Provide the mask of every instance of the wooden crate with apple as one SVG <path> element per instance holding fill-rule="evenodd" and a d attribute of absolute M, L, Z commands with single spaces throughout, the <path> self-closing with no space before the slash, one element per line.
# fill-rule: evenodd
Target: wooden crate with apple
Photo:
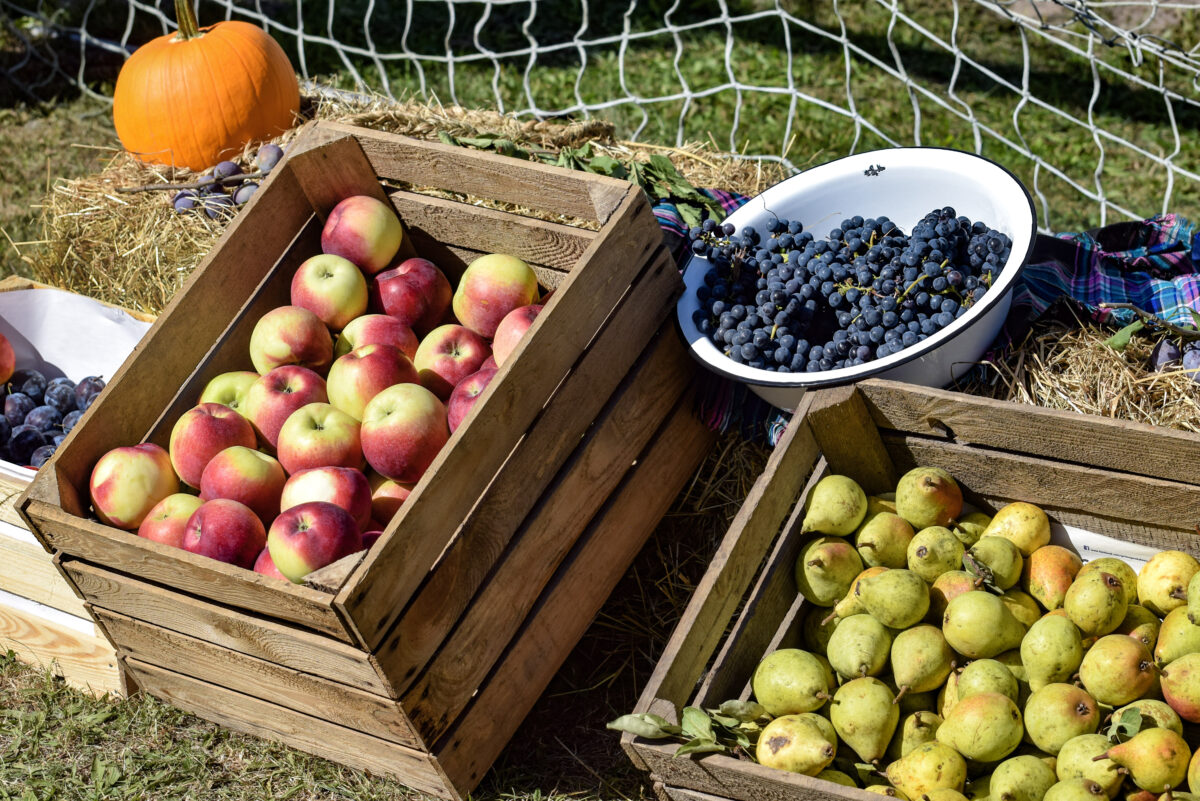
<path fill-rule="evenodd" d="M 689 393 L 695 367 L 669 317 L 683 285 L 644 194 L 628 182 L 323 122 L 307 128 L 106 389 L 92 419 L 49 464 L 19 502 L 21 512 L 116 646 L 131 677 L 145 691 L 231 728 L 275 739 L 352 766 L 398 777 L 412 788 L 441 797 L 464 798 L 478 783 L 714 441 L 693 412 Z M 457 284 L 465 266 L 485 254 L 508 254 L 528 262 L 549 298 L 524 335 L 369 550 L 351 555 L 294 584 L 99 522 L 89 494 L 89 475 L 105 453 L 141 442 L 169 448 L 173 429 L 215 377 L 250 369 L 255 328 L 269 311 L 290 304 L 296 269 L 321 249 L 329 214 L 343 199 L 363 194 L 389 204 L 403 222 L 410 253 L 432 260 Z M 411 450 L 409 442 L 379 435 L 371 402 L 363 412 L 362 447 L 373 437 L 371 464 Z M 552 213 L 564 222 L 550 222 L 494 208 L 498 204 Z M 280 430 L 279 462 L 301 458 Z M 309 421 L 308 429 L 333 432 L 338 422 Z"/>
<path fill-rule="evenodd" d="M 666 647 L 634 710 L 679 725 L 684 708 L 718 709 L 725 701 L 753 699 L 751 680 L 761 660 L 776 649 L 815 649 L 806 630 L 832 610 L 814 607 L 798 591 L 796 572 L 801 546 L 819 536 L 801 532 L 807 502 L 819 480 L 832 474 L 852 477 L 869 495 L 891 492 L 902 474 L 917 466 L 941 467 L 958 481 L 967 502 L 989 514 L 1014 501 L 1036 504 L 1050 516 L 1054 542 L 1076 551 L 1084 561 L 1112 556 L 1137 565 L 1163 549 L 1200 555 L 1200 482 L 1193 466 L 1200 455 L 1200 436 L 1192 433 L 993 400 L 879 380 L 869 380 L 856 385 L 807 394 L 732 524 Z M 758 800 L 765 798 L 873 799 L 876 793 L 772 767 L 725 752 L 675 757 L 681 741 L 625 735 L 621 742 L 632 762 L 651 775 L 658 797 L 675 801 Z M 843 742 L 832 767 L 853 774 L 859 757 Z M 869 782 L 886 786 L 887 780 L 877 773 Z M 880 759 L 880 771 L 893 760 Z"/>

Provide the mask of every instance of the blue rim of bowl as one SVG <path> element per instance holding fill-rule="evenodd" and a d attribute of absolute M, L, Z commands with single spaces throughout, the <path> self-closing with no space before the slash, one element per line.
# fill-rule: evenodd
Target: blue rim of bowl
<path fill-rule="evenodd" d="M 1011 265 L 1017 274 L 1003 291 L 994 295 L 989 293 L 984 296 L 979 316 L 1011 294 L 1021 271 L 1033 252 L 1037 236 L 1037 216 L 1035 204 L 1026 186 L 1011 170 L 985 156 L 952 148 L 915 146 L 904 146 L 853 154 L 811 168 L 805 172 L 849 158 L 901 150 L 946 151 L 976 158 L 991 164 L 1010 176 L 1023 193 L 1029 206 L 1031 218 L 1031 235 L 1025 254 L 1015 263 L 1011 254 L 1006 269 Z M 732 373 L 698 353 L 683 327 L 678 309 L 685 299 L 681 298 L 677 303 L 676 323 L 688 344 L 688 350 L 693 358 L 721 376 L 744 384 L 782 389 L 801 389 L 830 387 L 851 384 L 875 376 L 865 375 L 854 377 L 813 378 L 789 382 L 757 380 Z M 963 325 L 947 335 L 944 339 L 930 346 L 926 340 L 899 352 L 903 356 L 882 369 L 889 371 L 904 365 L 953 340 L 968 329 L 969 325 Z M 692 254 L 681 272 L 681 279 L 699 258 Z M 785 178 L 760 192 L 760 195 L 789 179 Z M 756 368 L 756 371 L 776 376 L 787 375 Z M 804 374 L 806 376 L 819 376 L 828 370 Z M 699 340 L 710 339 L 696 330 Z"/>

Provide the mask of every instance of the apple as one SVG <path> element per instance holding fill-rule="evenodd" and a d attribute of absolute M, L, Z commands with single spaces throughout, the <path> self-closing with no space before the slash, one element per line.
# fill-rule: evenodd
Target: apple
<path fill-rule="evenodd" d="M 288 508 L 277 517 L 267 534 L 267 547 L 278 570 L 291 581 L 299 583 L 308 573 L 326 566 L 362 549 L 362 538 L 358 527 L 349 512 L 332 503 L 315 501 Z"/>
<path fill-rule="evenodd" d="M 434 329 L 422 340 L 413 363 L 419 374 L 421 384 L 429 389 L 443 401 L 448 399 L 454 387 L 464 378 L 479 370 L 484 362 L 491 354 L 490 347 L 482 336 L 461 325 L 447 324 Z"/>
<path fill-rule="evenodd" d="M 452 302 L 453 292 L 450 283 L 443 272 L 432 261 L 416 257 L 404 260 L 398 265 L 375 276 L 373 290 L 377 306 L 390 316 L 394 317 L 421 334 L 430 331 L 442 322 Z"/>
<path fill-rule="evenodd" d="M 539 290 L 536 275 L 527 263 L 516 257 L 502 254 L 492 254 L 477 258 L 468 265 L 461 278 L 453 296 L 452 309 L 460 323 L 486 338 L 493 337 L 501 320 L 514 309 L 533 304 L 538 300 Z"/>
<path fill-rule="evenodd" d="M 118 528 L 136 530 L 153 508 L 166 497 L 179 492 L 179 483 L 168 452 L 156 444 L 144 443 L 134 446 L 118 447 L 107 452 L 98 460 L 91 473 L 89 487 L 93 508 L 101 521 Z"/>
<path fill-rule="evenodd" d="M 219 452 L 209 461 L 202 474 L 200 485 L 200 498 L 204 500 L 223 498 L 237 501 L 249 507 L 265 525 L 269 525 L 280 510 L 280 500 L 287 478 L 282 466 L 275 458 L 248 447 L 235 446 Z"/>
<path fill-rule="evenodd" d="M 291 582 L 280 572 L 272 560 L 268 549 L 264 546 L 255 561 L 253 567 L 253 571 L 262 575 Z"/>
<path fill-rule="evenodd" d="M 388 387 L 402 383 L 420 383 L 420 377 L 412 362 L 398 349 L 389 345 L 365 345 L 337 359 L 330 368 L 327 380 L 327 389 L 330 403 L 356 419 L 361 419 L 366 404 L 379 392 Z"/>
<path fill-rule="evenodd" d="M 493 338 L 492 349 L 494 359 L 497 366 L 503 365 L 544 307 L 540 303 L 516 308 L 508 313 L 501 321 L 497 327 Z"/>
<path fill-rule="evenodd" d="M 351 514 L 360 530 L 370 521 L 372 510 L 372 493 L 366 476 L 361 470 L 344 467 L 323 467 L 301 470 L 291 476 L 284 485 L 280 505 L 281 511 L 312 501 L 322 501 L 332 503 L 344 509 Z"/>
<path fill-rule="evenodd" d="M 494 369 L 498 369 L 498 365 L 495 359 L 494 351 L 483 363 L 479 369 L 486 369 L 490 368 Z"/>
<path fill-rule="evenodd" d="M 400 384 L 384 390 L 374 397 L 365 409 L 361 428 L 362 448 L 369 465 L 382 476 L 399 482 L 412 483 L 418 481 L 449 437 L 445 406 L 432 392 L 418 384 Z"/>
<path fill-rule="evenodd" d="M 394 481 L 383 476 L 372 470 L 367 476 L 371 491 L 371 515 L 373 520 L 385 527 L 397 513 L 416 485 L 412 483 L 405 483 Z"/>
<path fill-rule="evenodd" d="M 5 384 L 10 380 L 15 369 L 15 353 L 10 341 L 2 334 L 0 334 L 0 384 Z"/>
<path fill-rule="evenodd" d="M 199 488 L 204 469 L 212 458 L 225 449 L 237 445 L 242 445 L 252 449 L 256 446 L 257 440 L 253 428 L 248 420 L 229 407 L 214 403 L 203 403 L 186 412 L 177 420 L 170 434 L 169 449 L 171 462 L 182 481 L 191 487 Z"/>
<path fill-rule="evenodd" d="M 205 500 L 187 521 L 182 546 L 184 550 L 245 568 L 251 568 L 265 544 L 266 538 L 266 529 L 258 517 L 250 508 L 239 502 L 227 499 Z"/>
<path fill-rule="evenodd" d="M 327 368 L 332 360 L 332 337 L 324 322 L 311 311 L 298 306 L 288 305 L 272 309 L 260 318 L 252 331 L 249 345 L 251 360 L 258 374 L 265 374 L 277 367 L 289 364 L 296 364 L 320 372 Z"/>
<path fill-rule="evenodd" d="M 473 407 L 481 394 L 498 372 L 498 368 L 484 368 L 465 378 L 455 386 L 447 404 L 447 411 L 448 425 L 451 432 L 455 431 Z"/>
<path fill-rule="evenodd" d="M 276 448 L 279 431 L 289 416 L 298 409 L 310 403 L 328 403 L 326 380 L 310 369 L 296 365 L 285 365 L 276 368 L 258 378 L 248 391 L 244 405 L 244 412 L 260 435 L 272 448 Z"/>
<path fill-rule="evenodd" d="M 362 542 L 364 550 L 369 550 L 378 540 L 383 533 L 383 529 L 367 531 L 362 534 Z"/>
<path fill-rule="evenodd" d="M 311 257 L 302 263 L 293 276 L 290 293 L 292 305 L 309 309 L 331 329 L 340 330 L 352 320 L 365 312 L 368 304 L 368 288 L 365 278 L 356 265 L 341 256 L 330 254 L 323 254 Z"/>
<path fill-rule="evenodd" d="M 235 371 L 219 374 L 210 380 L 201 394 L 199 399 L 199 403 L 217 403 L 230 407 L 244 416 L 248 416 L 245 409 L 246 396 L 250 388 L 260 377 L 258 373 L 249 371 Z"/>
<path fill-rule="evenodd" d="M 176 493 L 167 496 L 154 506 L 143 520 L 137 531 L 137 536 L 175 547 L 181 547 L 188 520 L 203 502 L 200 498 L 186 493 Z"/>
<path fill-rule="evenodd" d="M 336 466 L 359 468 L 363 461 L 359 421 L 328 403 L 310 403 L 298 409 L 289 416 L 279 431 L 277 446 L 278 459 L 289 475 L 310 468 Z"/>
<path fill-rule="evenodd" d="M 373 344 L 390 345 L 397 348 L 407 356 L 410 360 L 414 358 L 419 342 L 411 327 L 394 317 L 384 314 L 366 314 L 352 320 L 340 333 L 335 343 L 334 356 L 336 358 L 365 345 Z"/>
<path fill-rule="evenodd" d="M 344 198 L 330 212 L 321 234 L 322 253 L 340 256 L 355 264 L 367 275 L 378 273 L 389 265 L 402 245 L 405 233 L 401 222 L 391 207 L 371 196 L 358 195 Z"/>

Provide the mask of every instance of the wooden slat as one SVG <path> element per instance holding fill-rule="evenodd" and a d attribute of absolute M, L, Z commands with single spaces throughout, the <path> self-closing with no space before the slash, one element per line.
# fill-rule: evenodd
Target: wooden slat
<path fill-rule="evenodd" d="M 716 438 L 694 415 L 686 398 L 593 522 L 540 601 L 512 646 L 456 725 L 434 749 L 444 770 L 464 792 L 475 787 L 573 648 L 656 526 L 711 448 Z"/>
<path fill-rule="evenodd" d="M 632 364 L 647 341 L 654 339 L 659 322 L 672 309 L 677 287 L 673 264 L 665 254 L 631 288 L 623 301 L 501 469 L 392 632 L 375 653 L 381 667 L 398 688 L 405 689 L 451 629 L 531 508 L 537 501 L 627 372 L 613 366 Z M 677 346 L 666 349 L 682 362 L 688 362 Z M 673 329 L 664 334 L 679 340 Z M 484 407 L 491 403 L 487 395 L 481 400 Z M 478 425 L 471 418 L 464 425 Z"/>
<path fill-rule="evenodd" d="M 964 445 L 976 445 L 1193 484 L 1200 484 L 1200 474 L 1193 468 L 1200 454 L 1200 434 L 1130 422 L 971 396 L 959 393 L 874 380 L 858 384 L 876 424 L 881 428 L 950 439 Z M 1131 458 L 1130 454 L 1154 454 L 1154 458 Z"/>
<path fill-rule="evenodd" d="M 295 670 L 382 695 L 388 692 L 373 667 L 367 654 L 338 641 L 210 603 L 77 560 L 62 560 L 63 567 L 93 607 L 113 611 Z"/>
<path fill-rule="evenodd" d="M 96 564 L 119 566 L 120 570 L 180 591 L 211 598 L 245 609 L 267 610 L 273 616 L 345 641 L 350 636 L 330 605 L 331 595 L 300 585 L 293 585 L 199 555 L 193 554 L 85 519 L 76 517 L 54 506 L 30 498 L 24 511 L 36 520 L 42 535 L 52 548 Z"/>
<path fill-rule="evenodd" d="M 54 565 L 52 556 L 39 545 L 14 538 L 0 532 L 0 589 L 81 618 L 89 618 L 84 604 Z"/>
<path fill-rule="evenodd" d="M 815 391 L 805 419 L 832 473 L 851 476 L 869 496 L 894 491 L 899 477 L 885 449 L 865 403 L 853 385 Z"/>
<path fill-rule="evenodd" d="M 464 515 L 481 495 L 517 442 L 525 433 L 562 378 L 647 262 L 660 255 L 662 234 L 643 194 L 629 196 L 611 225 L 594 241 L 582 259 L 589 266 L 571 273 L 526 334 L 519 353 L 505 363 L 488 389 L 489 401 L 473 411 L 473 424 L 456 431 L 367 557 L 340 592 L 335 602 L 354 626 L 364 646 L 375 650 L 453 535 Z"/>
<path fill-rule="evenodd" d="M 96 617 L 120 648 L 122 656 L 138 660 L 242 693 L 378 737 L 415 748 L 423 745 L 395 701 L 279 665 L 274 662 L 251 656 L 98 607 L 93 607 Z"/>
<path fill-rule="evenodd" d="M 657 339 L 653 353 L 629 375 L 623 387 L 598 416 L 584 443 L 564 466 L 544 498 L 515 535 L 513 547 L 474 599 L 462 620 L 414 685 L 403 695 L 405 708 L 427 742 L 436 740 L 456 718 L 503 651 L 559 565 L 605 500 L 609 497 L 677 403 L 695 370 L 673 325 Z"/>
<path fill-rule="evenodd" d="M 0 521 L 6 522 L 23 529 L 27 529 L 26 523 L 20 516 L 16 508 L 16 501 L 28 486 L 28 482 L 18 482 L 7 476 L 0 475 Z"/>
<path fill-rule="evenodd" d="M 0 652 L 11 650 L 22 662 L 49 669 L 54 673 L 63 677 L 71 685 L 97 695 L 109 693 L 120 696 L 125 694 L 125 687 L 121 677 L 116 652 L 104 636 L 91 627 L 94 633 L 88 634 L 56 622 L 30 609 L 18 608 L 0 600 Z"/>
<path fill-rule="evenodd" d="M 375 774 L 397 777 L 413 789 L 439 797 L 458 800 L 459 796 L 448 786 L 428 755 L 333 723 L 323 718 L 303 714 L 254 697 L 166 670 L 136 659 L 126 659 L 128 669 L 146 692 L 172 705 L 233 730 L 284 743 L 297 749 Z"/>

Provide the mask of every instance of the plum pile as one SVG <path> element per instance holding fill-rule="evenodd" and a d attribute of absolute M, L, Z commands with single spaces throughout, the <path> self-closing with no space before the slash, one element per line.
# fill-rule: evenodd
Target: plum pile
<path fill-rule="evenodd" d="M 249 201 L 259 187 L 259 182 L 251 180 L 239 180 L 235 177 L 244 174 L 242 168 L 235 162 L 226 160 L 218 163 L 213 169 L 200 176 L 200 182 L 215 179 L 222 182 L 207 185 L 199 189 L 183 189 L 173 197 L 173 206 L 177 212 L 182 213 L 203 211 L 210 219 L 232 216 L 238 207 Z M 254 163 L 258 172 L 265 176 L 273 169 L 283 156 L 283 149 L 273 144 L 266 144 L 259 148 Z"/>
<path fill-rule="evenodd" d="M 907 235 L 888 218 L 847 217 L 823 239 L 815 236 L 799 222 L 776 217 L 768 221 L 761 232 L 750 226 L 719 225 L 711 219 L 689 232 L 692 253 L 707 258 L 712 267 L 695 293 L 701 305 L 692 318 L 698 329 L 734 362 L 774 372 L 816 372 L 858 365 L 893 354 L 921 342 L 951 324 L 989 291 L 1011 253 L 1012 239 L 987 224 L 958 215 L 951 206 L 929 212 Z"/>
<path fill-rule="evenodd" d="M 106 384 L 100 377 L 90 376 L 76 383 L 63 376 L 48 380 L 43 373 L 34 369 L 17 369 L 0 394 L 4 395 L 3 415 L 0 419 L 0 457 L 14 463 L 38 468 L 48 461 L 55 449 L 78 422 L 83 413 L 93 402 Z"/>

